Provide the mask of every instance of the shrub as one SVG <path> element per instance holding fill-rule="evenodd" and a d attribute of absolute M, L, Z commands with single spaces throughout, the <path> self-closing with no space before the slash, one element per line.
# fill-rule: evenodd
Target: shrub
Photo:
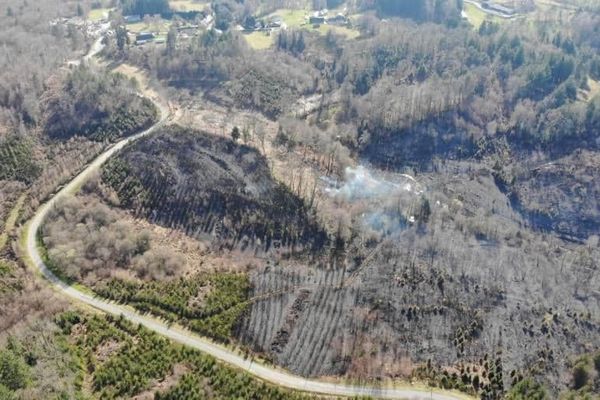
<path fill-rule="evenodd" d="M 531 379 L 525 379 L 517 384 L 510 390 L 506 396 L 506 400 L 544 400 L 548 398 L 545 388 L 540 384 L 536 382 Z"/>
<path fill-rule="evenodd" d="M 9 389 L 14 390 L 25 388 L 30 380 L 28 368 L 24 361 L 13 352 L 9 350 L 4 350 L 0 352 L 0 385 L 2 385 Z"/>

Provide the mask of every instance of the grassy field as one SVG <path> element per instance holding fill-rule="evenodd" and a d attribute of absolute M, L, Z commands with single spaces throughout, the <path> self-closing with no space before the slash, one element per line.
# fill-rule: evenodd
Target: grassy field
<path fill-rule="evenodd" d="M 262 50 L 270 48 L 274 44 L 277 34 L 276 32 L 268 35 L 264 32 L 254 32 L 245 34 L 243 34 L 250 47 L 256 50 Z M 355 39 L 360 36 L 360 32 L 357 30 L 342 26 L 328 25 L 322 25 L 317 28 L 314 28 L 307 24 L 305 27 L 308 31 L 317 32 L 322 35 L 324 35 L 331 31 L 336 34 L 342 35 L 349 39 Z"/>
<path fill-rule="evenodd" d="M 268 35 L 264 32 L 253 32 L 248 34 L 244 34 L 244 36 L 251 48 L 258 50 L 263 50 L 269 48 L 274 44 L 275 34 Z"/>
<path fill-rule="evenodd" d="M 277 16 L 281 18 L 284 23 L 290 28 L 299 27 L 305 24 L 306 20 L 305 16 L 308 14 L 308 10 L 298 9 L 281 9 L 269 15 L 269 17 L 273 17 Z"/>
<path fill-rule="evenodd" d="M 331 31 L 336 34 L 344 35 L 347 39 L 355 39 L 360 36 L 360 32 L 358 30 L 349 28 L 344 26 L 328 25 L 321 25 L 320 27 L 315 29 L 319 32 L 324 35 L 329 31 Z M 310 28 L 314 30 L 314 28 Z"/>
<path fill-rule="evenodd" d="M 100 8 L 98 9 L 92 9 L 88 14 L 87 18 L 91 21 L 98 21 L 108 17 L 108 13 L 112 10 L 108 8 Z"/>
<path fill-rule="evenodd" d="M 316 28 L 309 25 L 306 16 L 310 14 L 309 9 L 281 9 L 269 14 L 268 19 L 276 16 L 281 18 L 282 21 L 286 24 L 288 28 L 295 28 L 304 27 L 309 30 L 318 32 L 321 34 L 325 34 L 329 31 L 339 34 L 344 35 L 346 38 L 353 39 L 360 35 L 359 31 L 342 26 L 330 25 L 323 24 Z M 267 44 L 266 38 L 260 38 L 256 44 L 250 44 L 253 47 Z M 331 11 L 329 15 L 334 15 L 335 11 Z M 258 38 L 249 38 L 249 40 L 253 41 Z M 272 38 L 270 42 L 271 44 L 273 42 Z"/>
<path fill-rule="evenodd" d="M 183 0 L 174 0 L 169 2 L 170 6 L 173 10 L 182 11 L 202 11 L 211 4 L 205 1 Z"/>
<path fill-rule="evenodd" d="M 558 14 L 556 13 L 561 12 L 561 18 L 570 19 L 575 13 L 576 7 L 570 3 L 559 0 L 536 0 L 536 10 L 532 12 L 527 12 L 514 19 L 506 19 L 486 13 L 476 6 L 470 3 L 464 3 L 463 12 L 469 22 L 476 30 L 486 20 L 492 21 L 497 23 L 501 23 L 510 21 L 518 23 L 525 21 L 532 27 L 536 26 L 531 24 L 539 20 L 545 21 L 548 17 L 555 18 Z M 502 5 L 511 6 L 512 2 L 509 0 L 498 0 L 497 3 Z M 576 2 L 578 0 L 572 0 Z"/>
<path fill-rule="evenodd" d="M 472 4 L 468 3 L 464 3 L 464 12 L 470 24 L 474 26 L 477 30 L 486 19 L 491 20 L 495 22 L 502 22 L 502 18 L 495 17 L 487 14 L 476 6 Z"/>
<path fill-rule="evenodd" d="M 127 24 L 126 26 L 128 30 L 133 33 L 146 32 L 158 32 L 166 34 L 169 30 L 172 23 L 169 21 L 162 20 L 160 23 L 153 24 L 155 23 L 148 24 L 142 21 L 142 22 Z"/>

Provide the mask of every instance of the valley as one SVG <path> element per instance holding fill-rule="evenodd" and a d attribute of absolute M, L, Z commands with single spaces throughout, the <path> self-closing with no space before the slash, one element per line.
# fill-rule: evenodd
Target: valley
<path fill-rule="evenodd" d="M 68 42 L 71 50 L 48 57 L 55 67 L 34 72 L 45 83 L 25 88 L 3 86 L 0 146 L 0 229 L 0 301 L 11 306 L 0 311 L 0 358 L 10 373 L 0 372 L 0 399 L 58 398 L 99 399 L 294 398 L 330 397 L 444 399 L 596 399 L 600 388 L 600 311 L 598 170 L 600 66 L 597 7 L 586 3 L 511 2 L 480 6 L 458 1 L 328 1 L 222 0 L 213 2 L 141 0 L 84 2 L 52 0 L 63 5 L 65 11 L 38 13 L 53 38 L 43 36 L 50 48 Z M 473 13 L 478 10 L 519 8 L 512 18 Z M 11 7 L 4 18 L 10 22 L 33 10 Z M 25 341 L 48 344 L 26 350 Z"/>

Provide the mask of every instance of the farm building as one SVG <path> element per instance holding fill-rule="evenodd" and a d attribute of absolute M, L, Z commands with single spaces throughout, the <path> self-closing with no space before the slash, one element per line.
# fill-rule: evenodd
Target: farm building
<path fill-rule="evenodd" d="M 342 14 L 337 14 L 336 16 L 332 17 L 326 19 L 327 24 L 338 25 L 344 25 L 348 23 L 348 18 Z"/>
<path fill-rule="evenodd" d="M 149 42 L 154 41 L 155 37 L 154 33 L 148 32 L 140 32 L 140 33 L 136 35 L 135 45 L 139 45 L 144 44 Z"/>
<path fill-rule="evenodd" d="M 482 7 L 489 10 L 494 11 L 507 16 L 512 16 L 516 14 L 517 12 L 514 8 L 494 3 L 495 2 L 487 1 L 483 1 L 482 3 Z"/>
<path fill-rule="evenodd" d="M 137 23 L 142 21 L 142 19 L 141 15 L 127 15 L 123 17 L 126 24 L 127 23 Z"/>
<path fill-rule="evenodd" d="M 273 22 L 269 22 L 266 26 L 267 29 L 276 29 L 281 28 L 282 24 L 280 21 L 271 21 Z"/>
<path fill-rule="evenodd" d="M 321 16 L 318 16 L 314 15 L 309 18 L 309 23 L 314 25 L 323 24 L 326 22 L 325 17 Z"/>

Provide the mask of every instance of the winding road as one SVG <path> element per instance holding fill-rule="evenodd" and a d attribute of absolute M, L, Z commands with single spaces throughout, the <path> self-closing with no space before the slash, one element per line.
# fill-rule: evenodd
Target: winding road
<path fill-rule="evenodd" d="M 522 14 L 518 13 L 511 15 L 504 14 L 498 11 L 483 7 L 481 3 L 479 1 L 473 0 L 464 0 L 464 2 L 473 5 L 483 12 L 487 14 L 508 20 L 512 20 L 518 17 L 522 17 Z"/>
<path fill-rule="evenodd" d="M 169 116 L 168 109 L 160 101 L 153 99 L 160 112 L 160 120 L 149 129 L 120 141 L 103 152 L 69 183 L 59 191 L 47 202 L 40 207 L 24 229 L 21 244 L 25 261 L 28 265 L 41 273 L 53 286 L 57 290 L 77 303 L 89 306 L 106 313 L 118 316 L 122 315 L 133 323 L 140 324 L 153 331 L 176 342 L 189 346 L 208 354 L 225 363 L 245 371 L 262 380 L 281 387 L 310 393 L 334 396 L 370 396 L 376 398 L 426 400 L 446 400 L 471 399 L 473 398 L 457 392 L 422 389 L 407 386 L 390 386 L 372 387 L 320 381 L 293 375 L 281 369 L 263 364 L 182 328 L 169 325 L 159 320 L 139 313 L 130 307 L 117 304 L 95 296 L 65 283 L 52 273 L 40 255 L 36 236 L 48 213 L 61 198 L 76 193 L 86 180 L 110 158 L 128 144 L 148 135 L 166 123 Z M 102 50 L 102 46 L 98 40 L 83 60 L 87 61 Z"/>

